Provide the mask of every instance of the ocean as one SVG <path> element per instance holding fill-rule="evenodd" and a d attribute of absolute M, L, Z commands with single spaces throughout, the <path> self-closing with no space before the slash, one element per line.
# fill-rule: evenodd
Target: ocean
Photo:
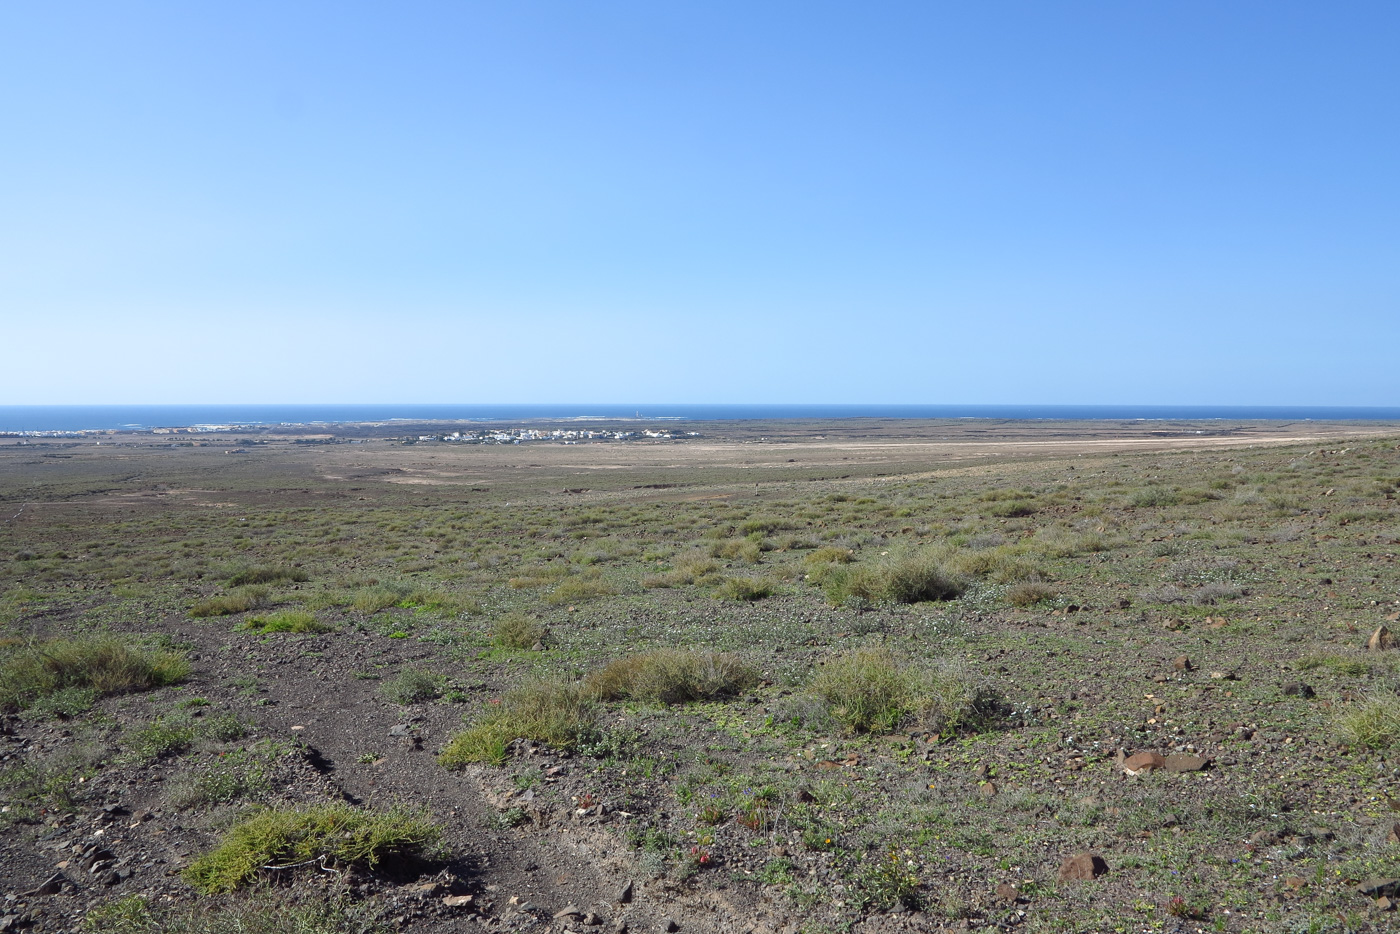
<path fill-rule="evenodd" d="M 403 421 L 410 422 L 626 419 L 703 421 L 742 420 L 870 418 L 1068 420 L 1400 420 L 1400 406 L 1223 406 L 1183 405 L 990 405 L 674 404 L 538 404 L 456 405 L 452 404 L 250 405 L 78 405 L 0 406 L 0 431 L 136 430 L 211 425 L 250 426 Z"/>

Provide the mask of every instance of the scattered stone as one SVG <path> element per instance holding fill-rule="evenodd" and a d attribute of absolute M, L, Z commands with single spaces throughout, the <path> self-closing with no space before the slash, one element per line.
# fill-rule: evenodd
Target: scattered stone
<path fill-rule="evenodd" d="M 1400 823 L 1394 823 L 1388 833 L 1387 842 L 1392 843 L 1400 843 Z"/>
<path fill-rule="evenodd" d="M 1383 651 L 1392 649 L 1394 646 L 1394 638 L 1390 631 L 1386 626 L 1382 625 L 1375 630 L 1366 643 L 1366 649 L 1369 651 Z"/>
<path fill-rule="evenodd" d="M 1020 894 L 1019 890 L 1015 885 L 1008 883 L 1003 883 L 996 886 L 995 893 L 998 899 L 1014 903 L 1019 899 Z"/>
<path fill-rule="evenodd" d="M 582 912 L 574 904 L 570 904 L 554 914 L 553 918 L 557 920 L 564 919 L 572 920 L 581 917 Z"/>
<path fill-rule="evenodd" d="M 1152 752 L 1139 752 L 1125 759 L 1122 763 L 1122 767 L 1126 773 L 1135 776 L 1151 772 L 1166 767 L 1166 759 L 1158 753 Z"/>
<path fill-rule="evenodd" d="M 469 894 L 467 895 L 451 895 L 445 896 L 442 900 L 443 905 L 450 908 L 464 907 L 472 904 L 473 900 L 473 896 Z"/>
<path fill-rule="evenodd" d="M 16 930 L 19 928 L 22 920 L 20 915 L 12 914 L 7 914 L 0 918 L 0 932 L 6 932 Z"/>
<path fill-rule="evenodd" d="M 1311 698 L 1315 697 L 1315 690 L 1308 684 L 1301 682 L 1289 682 L 1283 686 L 1282 693 L 1287 696 L 1296 696 L 1306 698 Z"/>
<path fill-rule="evenodd" d="M 627 880 L 623 885 L 618 895 L 617 901 L 622 904 L 626 904 L 632 902 L 634 895 L 634 884 L 633 880 Z"/>
<path fill-rule="evenodd" d="M 1375 907 L 1382 912 L 1395 910 L 1396 906 L 1396 902 L 1390 898 L 1384 896 L 1376 900 Z"/>
<path fill-rule="evenodd" d="M 1233 672 L 1225 671 L 1210 671 L 1210 678 L 1213 680 L 1236 680 L 1236 676 Z"/>
<path fill-rule="evenodd" d="M 1266 847 L 1277 846 L 1280 842 L 1280 837 L 1277 833 L 1267 830 L 1260 830 L 1250 836 L 1249 842 L 1257 846 Z"/>
<path fill-rule="evenodd" d="M 400 723 L 390 727 L 388 735 L 392 737 L 411 737 L 413 734 L 413 727 L 409 724 Z"/>
<path fill-rule="evenodd" d="M 1284 883 L 1286 887 L 1294 891 L 1299 891 L 1306 887 L 1306 880 L 1299 876 L 1290 876 L 1285 879 Z"/>
<path fill-rule="evenodd" d="M 1173 660 L 1173 668 L 1178 671 L 1191 671 L 1195 667 L 1187 655 L 1182 655 Z"/>
<path fill-rule="evenodd" d="M 1064 859 L 1059 868 L 1057 877 L 1059 882 L 1078 881 L 1090 881 L 1107 873 L 1109 869 L 1106 863 L 1101 856 L 1086 851 Z"/>
<path fill-rule="evenodd" d="M 61 871 L 50 876 L 33 889 L 21 894 L 27 896 L 41 896 L 58 894 L 67 880 Z"/>
<path fill-rule="evenodd" d="M 1373 898 L 1394 897 L 1400 894 L 1400 879 L 1390 878 L 1373 878 L 1362 882 L 1358 885 L 1356 890 L 1359 894 Z"/>
<path fill-rule="evenodd" d="M 592 911 L 588 911 L 584 915 L 582 920 L 584 925 L 591 926 L 595 926 L 602 923 L 602 919 L 599 915 Z"/>
<path fill-rule="evenodd" d="M 986 798 L 992 798 L 998 793 L 998 789 L 994 782 L 986 781 L 979 784 L 979 793 Z"/>
<path fill-rule="evenodd" d="M 661 929 L 668 934 L 672 934 L 679 930 L 679 924 L 673 919 L 669 917 L 666 917 L 661 920 Z"/>
<path fill-rule="evenodd" d="M 1199 771 L 1205 768 L 1209 764 L 1209 760 L 1200 756 L 1183 753 L 1173 753 L 1165 758 L 1165 768 L 1167 772 L 1176 773 Z"/>

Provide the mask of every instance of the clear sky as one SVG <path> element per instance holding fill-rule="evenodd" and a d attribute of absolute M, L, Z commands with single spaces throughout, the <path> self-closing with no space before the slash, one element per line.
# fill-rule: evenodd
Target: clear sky
<path fill-rule="evenodd" d="M 280 402 L 664 402 L 1400 404 L 1400 4 L 1392 2 L 749 2 L 69 3 L 0 4 L 0 404 Z"/>

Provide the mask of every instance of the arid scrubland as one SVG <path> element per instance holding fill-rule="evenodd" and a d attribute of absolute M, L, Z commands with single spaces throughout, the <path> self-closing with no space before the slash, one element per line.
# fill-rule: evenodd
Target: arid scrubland
<path fill-rule="evenodd" d="M 178 448 L 149 443 L 0 445 L 0 755 L 0 931 L 601 931 L 794 932 L 998 929 L 1033 931 L 1381 931 L 1392 925 L 1400 880 L 1400 655 L 1386 628 L 1400 629 L 1400 429 L 1310 426 L 1253 437 L 1248 429 L 931 424 L 896 435 L 831 423 L 772 438 L 714 427 L 702 441 L 628 445 L 303 444 L 286 437 Z"/>

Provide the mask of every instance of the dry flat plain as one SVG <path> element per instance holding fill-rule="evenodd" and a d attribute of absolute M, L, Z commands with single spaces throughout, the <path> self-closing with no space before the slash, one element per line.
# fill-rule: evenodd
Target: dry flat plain
<path fill-rule="evenodd" d="M 1384 627 L 1400 628 L 1400 425 L 913 422 L 687 423 L 699 437 L 657 442 L 494 445 L 401 442 L 431 426 L 376 426 L 34 443 L 0 440 L 0 930 L 152 932 L 588 931 L 803 932 L 936 930 L 1325 932 L 1390 930 L 1400 882 L 1400 657 Z"/>

